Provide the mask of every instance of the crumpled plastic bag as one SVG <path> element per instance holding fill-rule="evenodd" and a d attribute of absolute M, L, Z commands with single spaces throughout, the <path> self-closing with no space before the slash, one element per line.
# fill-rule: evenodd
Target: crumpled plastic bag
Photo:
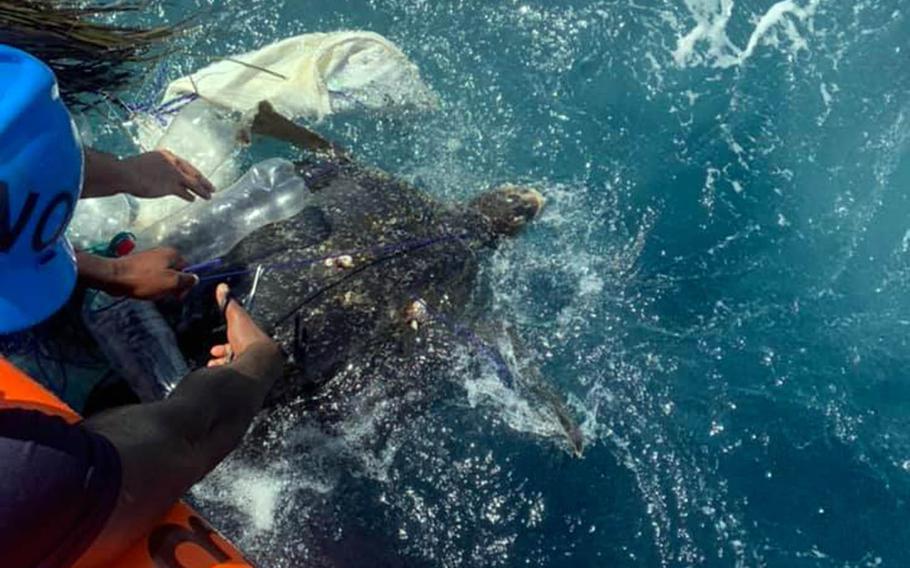
<path fill-rule="evenodd" d="M 155 113 L 135 120 L 139 145 L 144 149 L 165 148 L 189 161 L 220 188 L 232 183 L 239 175 L 231 158 L 239 148 L 261 102 L 269 102 L 278 113 L 292 120 L 318 121 L 330 115 L 363 111 L 392 113 L 408 109 L 429 110 L 438 106 L 438 97 L 423 81 L 417 68 L 397 46 L 378 34 L 361 30 L 329 33 L 312 33 L 285 39 L 252 52 L 224 59 L 169 84 L 158 108 L 168 109 L 167 114 Z M 174 107 L 182 108 L 174 117 Z"/>
<path fill-rule="evenodd" d="M 397 46 L 377 33 L 358 31 L 307 34 L 286 39 L 249 53 L 222 60 L 170 84 L 163 98 L 164 103 L 188 95 L 198 95 L 217 106 L 245 114 L 254 111 L 261 101 L 268 101 L 280 113 L 290 118 L 320 119 L 330 114 L 361 109 L 392 110 L 404 107 L 433 108 L 437 103 L 436 96 L 421 79 L 418 69 Z"/>

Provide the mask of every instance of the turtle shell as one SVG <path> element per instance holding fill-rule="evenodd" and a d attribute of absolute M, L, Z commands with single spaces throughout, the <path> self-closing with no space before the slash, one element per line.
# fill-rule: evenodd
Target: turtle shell
<path fill-rule="evenodd" d="M 477 278 L 480 246 L 471 236 L 472 215 L 460 207 L 440 203 L 424 192 L 385 173 L 354 164 L 325 162 L 301 168 L 311 196 L 309 205 L 295 217 L 264 227 L 247 237 L 225 257 L 226 273 L 239 273 L 227 280 L 236 296 L 243 300 L 252 286 L 252 276 L 258 266 L 264 267 L 251 305 L 254 318 L 280 343 L 293 362 L 294 388 L 320 385 L 359 358 L 374 357 L 380 344 L 383 357 L 408 357 L 407 348 L 389 350 L 390 343 L 405 345 L 418 334 L 421 322 L 413 314 L 417 302 L 424 318 L 428 312 L 456 316 L 468 300 Z M 200 289 L 197 302 L 211 307 L 211 291 Z M 194 332 L 198 353 L 212 340 Z M 211 320 L 211 309 L 202 320 Z"/>

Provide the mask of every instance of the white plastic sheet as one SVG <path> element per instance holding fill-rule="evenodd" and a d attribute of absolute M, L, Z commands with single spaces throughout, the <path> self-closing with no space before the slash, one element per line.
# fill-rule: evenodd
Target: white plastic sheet
<path fill-rule="evenodd" d="M 318 119 L 334 113 L 367 108 L 374 110 L 391 110 L 407 107 L 431 108 L 436 105 L 436 96 L 422 81 L 417 67 L 392 43 L 378 34 L 360 31 L 307 34 L 283 40 L 256 51 L 220 61 L 170 84 L 164 96 L 163 102 L 195 94 L 220 107 L 246 113 L 254 111 L 260 102 L 266 100 L 279 112 L 290 118 Z"/>
<path fill-rule="evenodd" d="M 432 109 L 438 105 L 437 96 L 423 81 L 416 66 L 392 43 L 378 34 L 361 31 L 305 34 L 280 41 L 255 51 L 223 59 L 169 84 L 161 102 L 161 109 L 194 98 L 194 102 L 185 106 L 174 118 L 160 115 L 135 118 L 139 144 L 144 149 L 165 148 L 190 161 L 219 188 L 233 182 L 237 173 L 230 162 L 261 102 L 267 101 L 281 114 L 290 119 L 316 121 L 333 114 L 362 111 L 390 113 L 407 109 Z"/>

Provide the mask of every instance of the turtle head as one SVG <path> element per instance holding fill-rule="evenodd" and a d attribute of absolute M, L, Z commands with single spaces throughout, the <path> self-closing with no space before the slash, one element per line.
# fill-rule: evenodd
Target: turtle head
<path fill-rule="evenodd" d="M 470 208 L 478 212 L 490 221 L 494 236 L 498 237 L 503 236 L 511 237 L 517 235 L 527 224 L 538 216 L 544 205 L 545 201 L 542 195 L 537 191 L 528 187 L 506 184 L 487 191 L 470 201 Z"/>

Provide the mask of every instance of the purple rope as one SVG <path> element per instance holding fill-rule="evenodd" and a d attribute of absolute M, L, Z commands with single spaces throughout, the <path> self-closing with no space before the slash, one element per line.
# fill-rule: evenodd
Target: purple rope
<path fill-rule="evenodd" d="M 170 100 L 159 106 L 154 108 L 152 112 L 163 113 L 171 113 L 179 111 L 186 104 L 198 99 L 198 95 L 195 93 L 188 93 Z"/>
<path fill-rule="evenodd" d="M 459 240 L 465 238 L 466 234 L 453 235 L 449 234 L 431 238 L 409 240 L 394 244 L 371 247 L 327 255 L 315 258 L 281 263 L 261 264 L 267 271 L 287 271 L 302 268 L 341 256 L 354 256 L 373 253 L 382 255 L 402 251 L 415 250 L 452 240 Z M 200 276 L 200 282 L 222 279 L 250 274 L 256 270 L 254 268 L 231 271 Z M 217 258 L 186 268 L 185 272 L 201 272 L 210 267 L 218 266 L 223 263 L 223 258 Z"/>
<path fill-rule="evenodd" d="M 183 269 L 183 272 L 194 273 L 203 272 L 211 268 L 219 266 L 224 263 L 222 258 L 214 258 L 214 259 L 206 261 L 196 264 L 189 266 Z"/>
<path fill-rule="evenodd" d="M 260 265 L 269 270 L 284 271 L 308 266 L 345 255 L 352 256 L 371 253 L 385 254 L 408 250 L 416 250 L 444 242 L 466 238 L 467 234 L 447 234 L 438 237 L 408 240 L 395 244 L 372 247 L 298 261 Z M 495 367 L 498 374 L 507 388 L 513 388 L 514 377 L 507 363 L 497 349 L 491 346 L 470 329 L 454 321 L 444 314 L 433 309 L 427 305 L 430 315 L 445 325 L 458 337 L 464 340 L 479 353 L 487 358 Z M 250 274 L 255 270 L 247 269 L 213 274 L 200 277 L 200 281 L 209 281 Z M 186 272 L 201 272 L 223 264 L 223 258 L 220 257 L 185 268 Z"/>
<path fill-rule="evenodd" d="M 486 357 L 495 368 L 498 375 L 506 387 L 512 389 L 514 385 L 514 376 L 503 356 L 498 350 L 479 337 L 476 333 L 467 327 L 456 322 L 445 314 L 434 309 L 425 302 L 423 302 L 432 318 L 440 322 L 447 327 L 458 337 L 464 340 L 480 355 Z"/>

